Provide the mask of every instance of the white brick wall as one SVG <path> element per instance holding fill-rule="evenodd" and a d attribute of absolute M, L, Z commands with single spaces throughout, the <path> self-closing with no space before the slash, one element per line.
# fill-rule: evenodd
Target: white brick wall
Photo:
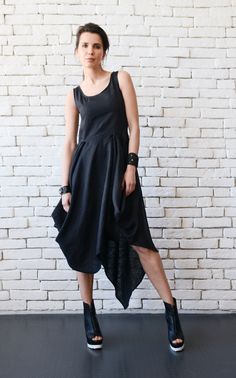
<path fill-rule="evenodd" d="M 90 0 L 83 2 L 45 0 L 0 0 L 0 17 L 1 67 L 0 80 L 1 144 L 0 169 L 1 197 L 0 235 L 1 239 L 0 262 L 0 312 L 78 311 L 82 309 L 81 299 L 75 272 L 69 268 L 55 240 L 56 232 L 50 215 L 58 199 L 58 188 L 61 183 L 60 161 L 64 130 L 64 100 L 68 89 L 77 85 L 82 79 L 82 68 L 73 55 L 77 26 L 90 21 L 100 24 L 108 33 L 112 45 L 105 65 L 108 70 L 125 69 L 131 73 L 138 97 L 141 135 L 139 172 L 150 228 L 154 242 L 159 249 L 170 285 L 181 306 L 182 311 L 204 312 L 236 311 L 236 190 L 235 186 L 236 164 L 236 93 L 235 89 L 236 71 L 236 0 L 226 0 Z M 163 310 L 164 306 L 146 276 L 133 294 L 130 304 L 130 311 Z M 101 269 L 95 276 L 94 293 L 98 309 L 122 311 L 122 306 L 114 296 L 113 288 Z"/>

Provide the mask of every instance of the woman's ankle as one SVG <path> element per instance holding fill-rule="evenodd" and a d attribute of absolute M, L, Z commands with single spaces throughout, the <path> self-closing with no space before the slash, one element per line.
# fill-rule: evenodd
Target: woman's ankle
<path fill-rule="evenodd" d="M 170 305 L 174 305 L 175 304 L 174 299 L 174 297 L 173 296 L 169 297 L 168 295 L 168 298 L 163 299 L 164 302 L 170 304 Z"/>
<path fill-rule="evenodd" d="M 93 297 L 92 299 L 90 298 L 91 299 L 85 298 L 87 299 L 83 299 L 83 302 L 89 305 L 90 307 L 93 301 Z"/>

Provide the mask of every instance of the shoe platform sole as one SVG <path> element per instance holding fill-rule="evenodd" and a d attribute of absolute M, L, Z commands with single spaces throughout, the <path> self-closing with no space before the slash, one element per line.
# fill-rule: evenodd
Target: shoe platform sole
<path fill-rule="evenodd" d="M 180 347 L 173 347 L 170 343 L 169 345 L 170 347 L 173 351 L 178 352 L 183 350 L 185 346 L 184 344 Z"/>
<path fill-rule="evenodd" d="M 87 346 L 91 349 L 101 349 L 103 346 L 103 344 L 99 344 L 95 345 L 87 343 Z"/>

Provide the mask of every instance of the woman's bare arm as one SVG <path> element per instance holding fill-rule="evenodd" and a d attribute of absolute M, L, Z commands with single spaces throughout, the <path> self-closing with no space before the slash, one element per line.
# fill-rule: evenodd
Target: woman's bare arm
<path fill-rule="evenodd" d="M 124 99 L 126 114 L 128 122 L 129 132 L 129 145 L 128 152 L 133 152 L 138 154 L 140 141 L 140 137 L 139 120 L 137 100 L 135 91 L 130 74 L 126 71 L 118 71 L 118 80 L 121 91 Z M 135 177 L 136 170 L 136 166 L 128 164 L 126 170 L 122 184 L 122 190 L 125 185 L 126 194 L 127 196 L 132 193 L 135 189 L 136 183 L 136 175 Z"/>
<path fill-rule="evenodd" d="M 66 99 L 65 108 L 65 135 L 63 148 L 62 159 L 62 186 L 65 186 L 69 184 L 69 172 L 73 153 L 75 148 L 77 144 L 78 120 L 79 113 L 75 104 L 74 99 L 73 89 L 68 92 Z M 70 206 L 71 200 L 71 193 L 67 192 L 69 193 L 62 194 L 62 204 L 65 211 L 68 212 Z"/>
<path fill-rule="evenodd" d="M 125 105 L 126 114 L 128 122 L 129 132 L 130 136 L 129 147 L 129 152 L 133 152 L 138 154 L 140 139 L 139 120 L 137 100 L 135 90 L 130 74 L 126 71 L 118 71 L 118 79 L 120 88 L 124 99 Z"/>
<path fill-rule="evenodd" d="M 66 99 L 65 108 L 65 135 L 63 148 L 62 165 L 62 185 L 68 185 L 69 173 L 72 155 L 77 143 L 78 121 L 79 113 L 75 104 L 74 99 L 73 89 L 68 92 Z"/>

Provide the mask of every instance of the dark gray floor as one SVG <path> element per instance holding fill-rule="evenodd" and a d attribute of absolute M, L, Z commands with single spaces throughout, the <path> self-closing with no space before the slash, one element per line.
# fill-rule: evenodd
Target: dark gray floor
<path fill-rule="evenodd" d="M 167 339 L 167 326 L 163 314 L 99 314 L 98 318 L 104 335 L 104 346 L 102 350 L 93 351 L 88 349 L 86 345 L 82 314 L 36 314 L 26 315 L 21 314 L 17 315 L 0 315 L 0 378 L 7 378 L 160 378 L 236 378 L 236 314 L 180 314 L 182 325 L 186 339 L 186 347 L 183 352 L 175 353 L 169 349 Z"/>

